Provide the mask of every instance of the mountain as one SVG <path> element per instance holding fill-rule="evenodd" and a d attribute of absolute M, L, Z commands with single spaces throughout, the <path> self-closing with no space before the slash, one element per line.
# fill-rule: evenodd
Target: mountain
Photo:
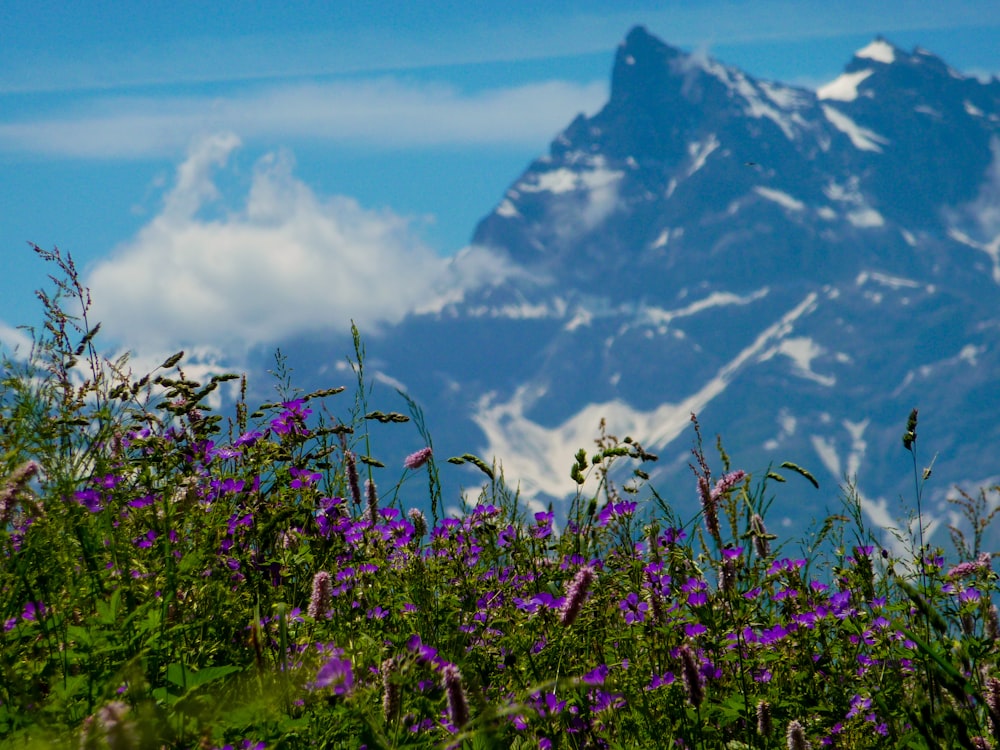
<path fill-rule="evenodd" d="M 578 448 L 592 449 L 602 417 L 610 433 L 632 436 L 660 457 L 652 484 L 688 518 L 697 507 L 691 470 L 691 412 L 697 413 L 707 439 L 720 434 L 735 466 L 758 473 L 789 459 L 815 473 L 821 489 L 793 479 L 778 489 L 770 517 L 799 529 L 826 511 L 837 511 L 844 481 L 856 478 L 869 521 L 890 525 L 914 504 L 914 464 L 900 440 L 911 408 L 919 408 L 917 469 L 934 464 L 922 503 L 934 522 L 933 541 L 948 543 L 942 524 L 955 522 L 953 485 L 974 488 L 1000 479 L 1000 82 L 966 77 L 926 50 L 903 51 L 880 37 L 856 53 L 837 79 L 815 91 L 762 80 L 703 55 L 686 53 L 635 27 L 616 51 L 609 101 L 594 117 L 578 116 L 522 174 L 475 229 L 471 252 L 454 260 L 456 270 L 486 253 L 508 271 L 462 299 L 430 300 L 426 309 L 368 339 L 369 368 L 386 382 L 399 384 L 424 407 L 439 456 L 471 451 L 501 460 L 508 478 L 520 480 L 523 497 L 539 504 L 563 499 L 575 489 L 568 472 Z M 305 341 L 286 351 L 307 370 L 320 368 L 330 350 Z M 482 476 L 449 466 L 452 485 L 477 485 Z"/>

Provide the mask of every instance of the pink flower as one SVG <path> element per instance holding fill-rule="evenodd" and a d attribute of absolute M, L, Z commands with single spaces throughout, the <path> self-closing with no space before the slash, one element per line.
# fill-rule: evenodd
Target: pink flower
<path fill-rule="evenodd" d="M 413 470 L 420 468 L 422 466 L 428 461 L 432 454 L 432 450 L 430 447 L 426 447 L 409 455 L 404 461 L 404 467 Z"/>
<path fill-rule="evenodd" d="M 589 566 L 581 567 L 568 587 L 566 599 L 560 611 L 560 625 L 569 626 L 576 620 L 578 616 L 594 577 L 594 569 Z"/>
<path fill-rule="evenodd" d="M 325 571 L 319 571 L 314 575 L 311 599 L 307 611 L 309 616 L 314 619 L 327 616 L 331 606 L 332 600 L 332 586 L 329 573 Z"/>

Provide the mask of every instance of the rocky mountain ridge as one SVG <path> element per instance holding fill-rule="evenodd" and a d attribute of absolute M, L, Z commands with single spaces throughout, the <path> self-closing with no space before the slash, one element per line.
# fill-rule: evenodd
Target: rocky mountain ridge
<path fill-rule="evenodd" d="M 822 489 L 790 483 L 779 491 L 772 512 L 799 529 L 826 510 L 837 510 L 840 485 L 855 477 L 869 521 L 889 526 L 903 514 L 914 493 L 913 462 L 899 440 L 910 408 L 920 408 L 919 462 L 935 465 L 925 502 L 938 544 L 947 542 L 942 526 L 957 518 L 946 499 L 954 483 L 990 484 L 1000 475 L 1000 82 L 967 78 L 924 49 L 906 53 L 880 37 L 856 53 L 839 78 L 815 91 L 764 81 L 705 56 L 681 52 L 636 27 L 616 51 L 609 103 L 593 117 L 578 116 L 514 183 L 474 231 L 473 246 L 502 260 L 512 272 L 464 298 L 442 301 L 368 341 L 383 380 L 401 386 L 425 408 L 439 452 L 495 455 L 538 508 L 575 491 L 568 472 L 576 450 L 592 447 L 602 417 L 614 434 L 630 434 L 662 457 L 651 480 L 685 515 L 697 509 L 690 469 L 690 414 L 696 411 L 707 434 L 721 434 L 735 464 L 762 476 L 768 466 L 788 459 L 814 471 Z"/>

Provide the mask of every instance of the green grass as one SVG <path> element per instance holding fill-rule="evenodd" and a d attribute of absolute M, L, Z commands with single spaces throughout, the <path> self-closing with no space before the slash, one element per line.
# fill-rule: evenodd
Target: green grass
<path fill-rule="evenodd" d="M 791 464 L 757 478 L 734 469 L 720 444 L 717 459 L 706 454 L 696 419 L 692 487 L 702 512 L 682 519 L 646 480 L 656 458 L 634 440 L 599 432 L 594 445 L 567 459 L 567 470 L 581 488 L 564 513 L 529 511 L 493 463 L 469 454 L 447 460 L 479 467 L 482 494 L 457 517 L 445 517 L 438 471 L 452 470 L 433 453 L 416 404 L 408 416 L 371 409 L 360 336 L 355 335 L 353 391 L 296 392 L 279 358 L 279 401 L 251 408 L 242 396 L 229 420 L 208 408 L 214 391 L 236 375 L 193 382 L 178 355 L 145 376 L 99 354 L 88 315 L 89 299 L 69 258 L 39 250 L 55 267 L 53 295 L 40 294 L 45 320 L 28 361 L 4 361 L 0 391 L 0 735 L 3 747 L 297 748 L 301 747 L 626 748 L 983 748 L 996 746 L 1000 717 L 995 572 L 981 544 L 998 488 L 955 498 L 972 525 L 969 538 L 956 534 L 954 554 L 922 545 L 915 412 L 898 449 L 913 452 L 918 523 L 906 557 L 895 558 L 864 525 L 858 500 L 847 488 L 841 513 L 818 521 L 804 540 L 782 540 L 767 529 L 767 511 L 784 481 L 812 481 L 807 470 Z M 398 469 L 380 465 L 368 428 L 372 423 L 415 423 L 414 456 Z"/>

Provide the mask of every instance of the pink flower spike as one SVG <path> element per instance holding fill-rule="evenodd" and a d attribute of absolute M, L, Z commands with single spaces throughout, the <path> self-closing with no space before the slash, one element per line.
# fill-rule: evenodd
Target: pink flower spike
<path fill-rule="evenodd" d="M 430 447 L 426 447 L 409 455 L 404 461 L 404 467 L 413 470 L 420 468 L 428 461 L 432 454 L 432 450 Z"/>

